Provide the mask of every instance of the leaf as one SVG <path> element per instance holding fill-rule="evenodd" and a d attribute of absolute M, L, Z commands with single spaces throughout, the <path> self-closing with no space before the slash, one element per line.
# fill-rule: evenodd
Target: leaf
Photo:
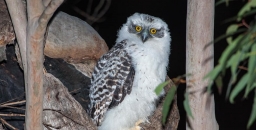
<path fill-rule="evenodd" d="M 220 65 L 217 65 L 214 69 L 207 74 L 203 79 L 206 80 L 204 79 L 209 79 L 210 81 L 210 82 L 207 88 L 207 92 L 211 93 L 209 92 L 211 92 L 211 88 L 212 84 L 211 81 L 214 81 L 216 79 L 219 74 L 221 70 Z"/>
<path fill-rule="evenodd" d="M 254 101 L 252 108 L 252 111 L 247 125 L 247 129 L 249 129 L 256 119 L 256 90 L 255 88 Z"/>
<path fill-rule="evenodd" d="M 248 71 L 250 78 L 247 85 L 245 93 L 245 96 L 243 97 L 247 97 L 249 93 L 251 90 L 251 85 L 252 87 L 254 80 L 255 82 L 256 76 L 256 72 L 255 74 L 256 70 L 256 55 L 251 55 L 249 58 L 248 67 Z M 256 44 L 254 43 L 251 49 L 251 52 L 256 52 Z"/>
<path fill-rule="evenodd" d="M 239 81 L 232 91 L 230 95 L 229 99 L 231 103 L 234 103 L 234 99 L 239 93 L 240 92 L 244 89 L 247 82 L 249 78 L 249 74 L 247 73 L 244 75 L 243 76 Z"/>
<path fill-rule="evenodd" d="M 166 120 L 167 117 L 170 109 L 170 106 L 172 102 L 176 92 L 176 86 L 172 86 L 169 91 L 164 101 L 163 106 L 162 115 L 163 113 L 162 119 L 162 123 L 165 124 Z"/>
<path fill-rule="evenodd" d="M 218 0 L 220 1 L 216 2 L 215 6 L 217 6 L 223 3 L 226 3 L 226 6 L 228 6 L 228 0 Z"/>
<path fill-rule="evenodd" d="M 190 107 L 188 97 L 188 93 L 187 92 L 183 95 L 185 96 L 185 100 L 183 102 L 184 108 L 188 116 L 193 118 L 193 117 Z"/>
<path fill-rule="evenodd" d="M 256 9 L 252 9 L 251 11 L 245 13 L 241 16 L 237 17 L 239 16 L 235 16 L 227 19 L 222 22 L 223 24 L 231 22 L 235 22 L 238 18 L 243 18 L 251 15 L 255 15 L 256 11 Z"/>
<path fill-rule="evenodd" d="M 242 54 L 241 53 L 239 50 L 235 55 L 234 54 L 228 62 L 228 67 L 230 64 L 231 68 L 231 81 L 233 84 L 236 80 L 237 76 L 237 74 L 238 65 L 240 62 L 239 58 L 240 59 Z"/>
<path fill-rule="evenodd" d="M 227 28 L 226 35 L 232 34 L 237 31 L 238 27 L 239 28 L 238 24 L 232 24 Z M 231 44 L 233 39 L 234 38 L 230 36 L 226 38 L 226 39 L 229 45 L 230 44 Z"/>
<path fill-rule="evenodd" d="M 170 83 L 170 80 L 169 80 L 167 81 L 166 81 L 160 84 L 156 87 L 155 92 L 157 95 L 160 95 L 163 89 L 166 85 Z"/>
<path fill-rule="evenodd" d="M 219 75 L 216 79 L 215 82 L 217 86 L 219 94 L 223 93 L 222 92 L 222 88 L 223 84 L 222 80 L 222 76 Z"/>
<path fill-rule="evenodd" d="M 209 78 L 211 80 L 215 80 L 219 74 L 220 72 L 220 68 L 221 70 L 220 65 L 216 65 L 218 66 L 215 66 L 215 68 L 207 74 L 204 78 L 205 79 Z"/>
<path fill-rule="evenodd" d="M 223 65 L 224 64 L 225 64 L 233 53 L 234 52 L 236 51 L 238 46 L 240 46 L 238 45 L 242 43 L 239 43 L 243 40 L 244 36 L 245 35 L 239 35 L 233 42 L 233 43 L 228 45 L 228 46 L 224 51 L 221 56 L 219 60 L 219 63 Z"/>
<path fill-rule="evenodd" d="M 240 28 L 242 29 L 238 29 L 236 32 L 226 35 L 228 34 L 224 34 L 218 37 L 214 40 L 214 43 L 216 43 L 224 39 L 225 38 L 230 37 L 228 36 L 232 36 L 236 34 L 242 33 L 248 30 L 244 28 Z"/>
<path fill-rule="evenodd" d="M 238 15 L 237 21 L 240 21 L 242 17 L 246 12 L 250 11 L 252 7 L 256 7 L 256 0 L 251 0 L 249 1 L 242 7 L 238 13 L 237 17 Z"/>

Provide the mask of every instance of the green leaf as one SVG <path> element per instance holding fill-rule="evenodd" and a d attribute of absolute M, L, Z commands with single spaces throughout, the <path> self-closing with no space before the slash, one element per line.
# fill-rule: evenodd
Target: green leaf
<path fill-rule="evenodd" d="M 230 64 L 231 68 L 231 81 L 233 84 L 236 80 L 237 76 L 237 72 L 238 66 L 240 62 L 239 59 L 240 59 L 242 54 L 241 53 L 239 50 L 235 55 L 234 54 L 228 62 L 228 67 Z"/>
<path fill-rule="evenodd" d="M 207 74 L 204 78 L 204 79 L 208 79 L 209 78 L 211 80 L 215 80 L 219 74 L 221 70 L 220 66 L 221 67 L 222 66 L 218 65 L 216 66 L 215 67 L 215 68 Z"/>
<path fill-rule="evenodd" d="M 252 9 L 252 10 L 243 14 L 244 15 L 237 17 L 239 16 L 235 16 L 227 19 L 222 22 L 223 24 L 231 22 L 235 22 L 238 18 L 246 17 L 251 15 L 255 15 L 256 11 L 256 9 Z"/>
<path fill-rule="evenodd" d="M 216 79 L 215 82 L 218 88 L 222 88 L 223 84 L 222 80 L 222 76 L 219 75 Z"/>
<path fill-rule="evenodd" d="M 208 92 L 210 93 L 211 92 L 212 82 L 211 81 L 213 81 L 215 80 L 221 71 L 221 66 L 220 65 L 216 65 L 218 66 L 214 66 L 216 67 L 206 75 L 203 79 L 206 80 L 204 79 L 209 79 L 210 80 L 209 86 L 208 84 L 207 91 Z"/>
<path fill-rule="evenodd" d="M 254 101 L 251 114 L 247 125 L 247 129 L 249 129 L 256 119 L 256 90 L 255 88 Z"/>
<path fill-rule="evenodd" d="M 184 108 L 188 116 L 193 118 L 193 117 L 190 107 L 188 97 L 188 93 L 187 92 L 183 95 L 185 96 L 185 100 L 183 102 Z"/>
<path fill-rule="evenodd" d="M 242 17 L 246 12 L 250 11 L 252 7 L 256 7 L 256 0 L 251 0 L 249 1 L 242 7 L 238 13 L 237 17 L 238 15 L 237 21 L 240 21 Z"/>
<path fill-rule="evenodd" d="M 256 70 L 256 55 L 251 55 L 249 58 L 248 67 L 248 71 L 250 78 L 247 85 L 245 93 L 245 97 L 247 97 L 249 93 L 252 89 L 251 88 L 253 84 L 254 80 L 255 82 L 256 76 L 256 72 L 255 74 Z M 254 43 L 251 49 L 251 52 L 256 52 L 256 44 Z"/>
<path fill-rule="evenodd" d="M 232 34 L 237 31 L 238 27 L 239 28 L 238 24 L 232 24 L 227 28 L 226 35 Z M 226 39 L 229 45 L 230 44 L 231 44 L 233 39 L 234 38 L 230 36 L 226 38 Z"/>
<path fill-rule="evenodd" d="M 244 35 L 239 35 L 233 42 L 233 43 L 228 45 L 228 46 L 224 51 L 221 56 L 219 60 L 219 63 L 222 64 L 226 63 L 230 57 L 233 53 L 234 52 L 238 49 L 237 48 L 244 37 Z"/>
<path fill-rule="evenodd" d="M 214 40 L 214 43 L 216 43 L 224 39 L 225 38 L 232 36 L 236 34 L 242 33 L 248 30 L 248 29 L 243 28 L 239 28 L 236 32 L 229 34 L 224 34 L 218 37 Z M 211 42 L 211 44 L 212 44 L 212 43 Z"/>
<path fill-rule="evenodd" d="M 156 87 L 155 92 L 157 95 L 161 94 L 162 91 L 165 86 L 170 83 L 169 79 L 168 81 L 166 81 L 160 84 Z"/>
<path fill-rule="evenodd" d="M 226 3 L 226 6 L 228 6 L 228 0 L 218 0 L 220 1 L 216 2 L 215 6 L 217 6 L 223 3 Z"/>
<path fill-rule="evenodd" d="M 239 93 L 240 92 L 244 89 L 247 82 L 249 78 L 249 74 L 247 73 L 244 75 L 243 76 L 239 81 L 232 91 L 230 95 L 229 99 L 231 103 L 234 103 L 234 99 Z"/>
<path fill-rule="evenodd" d="M 166 120 L 167 117 L 169 112 L 170 106 L 172 102 L 176 92 L 176 86 L 172 86 L 169 91 L 164 101 L 163 106 L 162 115 L 163 113 L 162 119 L 162 123 L 165 124 Z"/>

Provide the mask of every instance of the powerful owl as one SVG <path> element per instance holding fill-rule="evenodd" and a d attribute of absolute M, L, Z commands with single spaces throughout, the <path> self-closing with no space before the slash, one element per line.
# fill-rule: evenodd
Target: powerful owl
<path fill-rule="evenodd" d="M 141 122 L 147 121 L 147 117 L 152 114 L 156 107 L 156 103 L 159 98 L 154 91 L 157 86 L 164 81 L 167 73 L 168 60 L 170 52 L 170 46 L 171 38 L 167 24 L 159 18 L 145 14 L 135 13 L 127 19 L 127 21 L 118 32 L 118 37 L 115 44 L 111 50 L 100 58 L 96 66 L 92 75 L 90 90 L 90 103 L 88 111 L 93 120 L 98 126 L 99 130 L 125 130 L 134 129 L 136 122 L 140 121 Z"/>

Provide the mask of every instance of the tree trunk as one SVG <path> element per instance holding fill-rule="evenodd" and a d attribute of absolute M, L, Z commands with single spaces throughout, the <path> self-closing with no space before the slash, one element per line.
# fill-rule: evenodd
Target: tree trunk
<path fill-rule="evenodd" d="M 186 73 L 192 75 L 187 77 L 187 88 L 186 90 L 189 94 L 188 98 L 191 110 L 193 117 L 186 117 L 188 118 L 186 126 L 187 130 L 218 130 L 218 125 L 216 121 L 215 116 L 214 96 L 210 94 L 205 91 L 207 86 L 209 82 L 203 79 L 208 72 L 213 69 L 214 61 L 213 57 L 214 53 L 213 43 L 207 47 L 205 46 L 213 41 L 214 17 L 214 0 L 188 0 L 187 11 L 187 26 L 186 31 L 187 29 L 186 38 Z M 205 61 L 210 58 L 212 59 L 206 62 Z"/>
<path fill-rule="evenodd" d="M 42 121 L 43 95 L 44 94 L 43 87 L 43 56 L 44 40 L 44 36 L 48 22 L 55 11 L 64 0 L 42 0 L 44 1 L 38 0 L 27 0 L 27 21 L 26 18 L 25 9 L 22 0 L 10 1 L 12 0 L 6 0 L 11 17 L 14 25 L 15 31 L 21 52 L 21 56 L 23 64 L 25 80 L 26 94 L 26 123 L 25 128 L 28 130 L 43 130 Z"/>

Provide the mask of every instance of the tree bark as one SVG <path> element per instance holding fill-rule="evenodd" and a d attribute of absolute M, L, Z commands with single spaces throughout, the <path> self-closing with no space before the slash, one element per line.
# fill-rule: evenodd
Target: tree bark
<path fill-rule="evenodd" d="M 214 52 L 213 43 L 205 48 L 207 44 L 213 42 L 214 12 L 214 0 L 189 0 L 187 7 L 187 29 L 186 27 L 187 32 L 186 37 L 186 73 L 192 75 L 187 77 L 187 89 L 189 102 L 193 117 L 186 117 L 188 118 L 186 126 L 187 130 L 218 130 L 218 125 L 216 121 L 215 116 L 214 96 L 210 94 L 205 91 L 207 86 L 209 82 L 203 79 L 208 72 L 213 69 L 214 60 L 213 58 Z M 206 62 L 205 61 L 210 58 L 212 59 Z"/>
<path fill-rule="evenodd" d="M 28 130 L 43 130 L 42 121 L 43 95 L 44 94 L 43 87 L 43 56 L 44 40 L 44 36 L 46 29 L 48 23 L 53 14 L 59 6 L 64 0 L 27 0 L 27 14 L 28 16 L 26 20 L 26 12 L 22 0 L 18 0 L 14 1 L 10 0 L 6 0 L 10 14 L 11 15 L 15 30 L 19 44 L 23 65 L 25 78 L 26 98 L 26 123 L 25 128 Z"/>

